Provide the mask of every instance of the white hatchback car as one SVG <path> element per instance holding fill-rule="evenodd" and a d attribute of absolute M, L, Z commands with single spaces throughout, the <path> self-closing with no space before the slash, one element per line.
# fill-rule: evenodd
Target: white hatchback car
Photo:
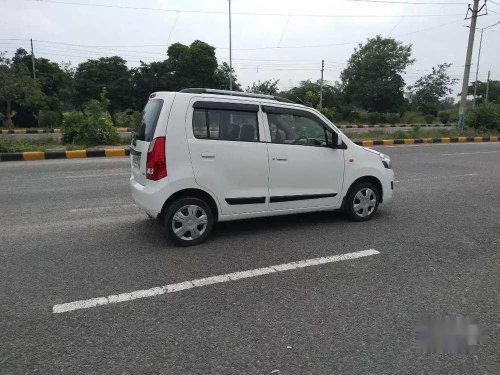
<path fill-rule="evenodd" d="M 380 203 L 392 200 L 394 175 L 389 157 L 376 151 L 356 145 L 318 111 L 280 97 L 210 89 L 187 89 L 179 92 L 159 92 L 151 94 L 131 144 L 130 157 L 132 173 L 130 183 L 133 199 L 150 216 L 159 219 L 173 243 L 182 246 L 196 245 L 207 238 L 215 222 L 239 219 L 317 211 L 342 209 L 354 222 L 368 220 L 374 215 Z"/>

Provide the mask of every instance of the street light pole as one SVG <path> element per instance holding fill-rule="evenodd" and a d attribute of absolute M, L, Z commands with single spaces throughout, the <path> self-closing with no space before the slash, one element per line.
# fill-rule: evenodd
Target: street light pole
<path fill-rule="evenodd" d="M 477 87 L 478 73 L 480 60 L 482 43 L 483 35 L 484 28 L 481 28 L 480 43 L 479 45 L 478 58 L 476 66 L 476 70 L 474 86 L 473 101 L 473 108 L 475 108 L 476 99 Z"/>
<path fill-rule="evenodd" d="M 471 21 L 469 33 L 467 50 L 466 55 L 466 59 L 464 69 L 463 82 L 462 87 L 461 98 L 458 117 L 457 128 L 458 132 L 462 132 L 464 127 L 465 110 L 467 97 L 468 87 L 470 72 L 472 52 L 475 33 L 476 28 L 477 16 L 478 12 L 479 0 L 474 0 L 472 11 Z"/>
<path fill-rule="evenodd" d="M 229 63 L 230 67 L 229 78 L 230 79 L 229 86 L 230 91 L 232 91 L 233 82 L 232 67 L 232 36 L 231 17 L 231 0 L 228 0 L 229 6 Z"/>

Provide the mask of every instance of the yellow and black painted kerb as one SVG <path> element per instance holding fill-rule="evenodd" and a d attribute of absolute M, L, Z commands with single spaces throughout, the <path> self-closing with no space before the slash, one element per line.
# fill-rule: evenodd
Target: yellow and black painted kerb
<path fill-rule="evenodd" d="M 415 126 L 416 125 L 408 124 L 375 124 L 361 125 L 353 124 L 351 125 L 338 125 L 338 127 L 342 129 L 363 128 L 410 128 Z M 451 127 L 456 125 L 448 124 L 423 124 L 417 126 L 422 127 Z"/>
<path fill-rule="evenodd" d="M 429 138 L 415 139 L 411 138 L 401 139 L 377 140 L 367 140 L 353 142 L 358 145 L 370 147 L 371 146 L 379 146 L 400 145 L 423 144 L 442 144 L 451 143 L 490 142 L 498 142 L 499 138 L 498 136 L 489 136 L 487 137 L 457 137 L 451 138 L 447 137 L 439 138 Z"/>
<path fill-rule="evenodd" d="M 129 155 L 130 151 L 126 148 L 118 149 L 82 150 L 58 151 L 41 152 L 43 151 L 9 153 L 0 153 L 0 161 L 11 161 L 57 159 L 65 159 L 95 157 L 117 157 Z M 374 146 L 406 145 L 419 144 L 437 144 L 479 142 L 499 142 L 499 136 L 489 136 L 487 137 L 476 137 L 432 138 L 412 139 L 414 138 L 379 140 L 366 140 L 354 142 L 358 145 L 369 147 Z"/>
<path fill-rule="evenodd" d="M 0 153 L 0 161 L 23 161 L 53 159 L 69 159 L 76 158 L 99 157 L 115 157 L 126 156 L 130 153 L 129 149 L 122 148 L 118 149 L 111 149 L 89 150 L 52 151 L 45 152 L 41 151 L 8 153 Z"/>

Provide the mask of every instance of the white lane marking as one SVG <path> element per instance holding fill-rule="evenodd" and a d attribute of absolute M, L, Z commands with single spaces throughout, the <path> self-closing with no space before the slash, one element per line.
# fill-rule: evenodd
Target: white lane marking
<path fill-rule="evenodd" d="M 224 274 L 172 284 L 113 295 L 59 304 L 53 306 L 53 313 L 63 313 L 71 311 L 96 307 L 104 305 L 124 302 L 142 298 L 152 297 L 168 293 L 172 293 L 199 287 L 249 278 L 255 277 L 268 274 L 281 272 L 324 264 L 360 258 L 379 254 L 379 252 L 373 249 L 368 250 L 304 260 L 255 269 Z"/>
<path fill-rule="evenodd" d="M 498 151 L 481 151 L 477 152 L 471 152 L 453 153 L 447 153 L 441 155 L 445 156 L 464 155 L 482 154 L 496 153 Z"/>
<path fill-rule="evenodd" d="M 121 172 L 123 173 L 118 173 L 100 174 L 80 175 L 75 175 L 60 177 L 59 178 L 71 179 L 80 178 L 99 178 L 104 177 L 119 176 L 123 176 L 130 175 L 130 172 Z"/>
<path fill-rule="evenodd" d="M 395 183 L 407 182 L 414 181 L 422 181 L 429 180 L 444 179 L 457 178 L 468 177 L 477 176 L 480 174 L 476 173 L 471 173 L 469 174 L 456 175 L 440 176 L 431 176 L 419 178 L 402 179 L 402 180 L 395 181 Z"/>
<path fill-rule="evenodd" d="M 127 208 L 138 207 L 134 204 L 125 204 L 127 205 L 107 206 L 92 207 L 84 208 L 80 208 L 70 209 L 69 212 L 77 212 L 94 211 L 107 210 L 112 209 L 123 208 Z"/>

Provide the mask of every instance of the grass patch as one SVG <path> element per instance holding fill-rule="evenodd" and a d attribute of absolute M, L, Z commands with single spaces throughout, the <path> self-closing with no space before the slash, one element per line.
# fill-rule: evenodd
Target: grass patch
<path fill-rule="evenodd" d="M 427 138 L 435 138 L 448 137 L 452 138 L 460 136 L 466 137 L 483 136 L 494 136 L 499 135 L 499 131 L 490 130 L 480 131 L 482 130 L 466 128 L 461 134 L 455 128 L 445 129 L 422 129 L 415 127 L 407 131 L 399 131 L 391 133 L 381 130 L 376 130 L 365 132 L 352 132 L 346 131 L 345 134 L 353 141 L 372 140 L 395 139 L 399 139 L 412 138 L 416 139 Z"/>
<path fill-rule="evenodd" d="M 105 148 L 111 148 L 114 146 L 105 146 L 105 145 L 89 147 L 88 145 L 80 144 L 64 144 L 50 137 L 46 137 L 37 139 L 15 139 L 8 137 L 0 137 L 0 152 L 4 153 L 11 152 L 43 151 L 59 151 L 85 149 Z M 130 144 L 130 141 L 125 140 L 119 144 L 122 147 Z"/>

